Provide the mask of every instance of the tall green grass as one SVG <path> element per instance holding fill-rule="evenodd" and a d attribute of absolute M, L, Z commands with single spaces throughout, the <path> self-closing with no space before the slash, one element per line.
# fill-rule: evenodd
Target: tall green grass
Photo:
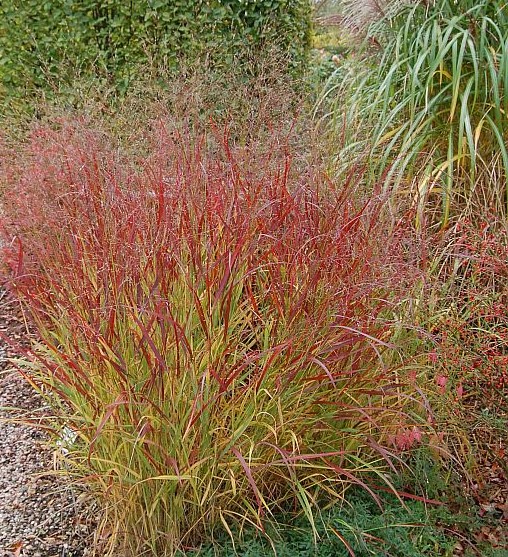
<path fill-rule="evenodd" d="M 395 183 L 400 191 L 412 192 L 424 206 L 430 199 L 438 212 L 442 226 L 446 226 L 454 210 L 471 214 L 477 206 L 494 207 L 502 215 L 506 215 L 508 205 L 508 7 L 505 0 L 437 0 L 402 6 L 395 16 L 376 24 L 375 38 L 380 52 L 362 59 L 363 69 L 352 73 L 339 83 L 330 82 L 321 101 L 330 103 L 326 119 L 341 144 L 337 145 L 340 158 L 345 161 L 360 157 L 368 166 L 373 176 L 387 175 L 387 183 Z"/>

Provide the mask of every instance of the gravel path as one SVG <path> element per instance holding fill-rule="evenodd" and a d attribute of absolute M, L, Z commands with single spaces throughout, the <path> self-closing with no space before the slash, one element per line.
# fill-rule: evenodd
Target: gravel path
<path fill-rule="evenodd" d="M 89 554 L 86 550 L 90 529 L 83 517 L 88 515 L 84 510 L 83 497 L 68 487 L 63 480 L 54 474 L 54 451 L 48 446 L 45 434 L 36 425 L 48 410 L 43 400 L 7 361 L 13 355 L 8 346 L 0 339 L 0 557 L 82 557 Z M 21 343 L 26 336 L 23 320 L 16 310 L 16 305 L 9 301 L 4 292 L 0 290 L 0 332 Z M 25 423 L 29 419 L 33 425 Z"/>

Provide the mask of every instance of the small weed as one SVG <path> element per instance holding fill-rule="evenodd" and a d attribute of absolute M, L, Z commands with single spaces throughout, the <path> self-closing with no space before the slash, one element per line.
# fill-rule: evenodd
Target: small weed
<path fill-rule="evenodd" d="M 382 510 L 365 491 L 354 489 L 348 495 L 348 504 L 330 508 L 322 513 L 319 524 L 320 540 L 316 546 L 312 533 L 303 521 L 298 521 L 279 533 L 272 546 L 264 537 L 250 532 L 234 548 L 229 539 L 223 538 L 212 546 L 205 546 L 198 550 L 186 552 L 186 557 L 259 557 L 274 554 L 284 557 L 350 557 L 354 555 L 358 557 L 450 557 L 457 554 L 469 557 L 506 557 L 507 553 L 503 548 L 496 549 L 475 540 L 485 521 L 470 514 L 463 514 L 444 505 L 427 505 L 421 501 L 407 500 L 403 506 L 396 497 L 388 494 L 381 495 Z M 285 523 L 282 517 L 280 523 Z"/>

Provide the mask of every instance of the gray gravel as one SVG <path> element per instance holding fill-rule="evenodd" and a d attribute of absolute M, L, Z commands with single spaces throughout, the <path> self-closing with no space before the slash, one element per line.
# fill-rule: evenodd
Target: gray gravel
<path fill-rule="evenodd" d="M 0 557 L 81 557 L 91 554 L 86 548 L 90 543 L 90 528 L 85 496 L 67 485 L 62 477 L 58 477 L 54 470 L 55 456 L 44 433 L 38 426 L 48 409 L 43 400 L 9 363 L 8 358 L 13 355 L 9 346 L 0 339 Z M 23 320 L 16 312 L 16 305 L 7 300 L 4 292 L 0 291 L 0 332 L 19 342 L 26 342 L 26 334 Z"/>

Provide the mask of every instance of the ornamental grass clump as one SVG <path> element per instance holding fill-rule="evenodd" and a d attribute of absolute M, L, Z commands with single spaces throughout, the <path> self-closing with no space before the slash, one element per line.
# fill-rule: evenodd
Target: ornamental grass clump
<path fill-rule="evenodd" d="M 496 213 L 506 219 L 508 208 L 508 22 L 507 0 L 434 0 L 429 2 L 421 0 L 409 2 L 393 2 L 394 9 L 371 27 L 370 38 L 378 48 L 363 60 L 363 69 L 353 73 L 333 86 L 333 79 L 322 99 L 337 98 L 331 104 L 329 121 L 345 144 L 339 159 L 349 153 L 354 158 L 359 155 L 367 160 L 375 180 L 387 169 L 389 186 L 396 182 L 399 192 L 415 194 L 424 206 L 429 200 L 443 227 L 448 226 L 451 216 L 477 215 L 485 207 L 495 208 Z"/>
<path fill-rule="evenodd" d="M 272 132 L 271 143 L 237 148 L 219 131 L 193 135 L 161 119 L 144 132 L 144 157 L 124 154 L 109 135 L 81 122 L 61 120 L 57 125 L 35 127 L 29 138 L 3 161 L 6 261 L 10 268 L 10 286 L 27 307 L 41 339 L 19 366 L 60 411 L 60 423 L 78 434 L 76 441 L 68 446 L 67 466 L 96 490 L 105 510 L 98 537 L 102 556 L 120 548 L 122 555 L 170 555 L 212 537 L 219 528 L 237 536 L 249 524 L 262 531 L 280 512 L 303 513 L 313 527 L 321 504 L 341 498 L 349 484 L 390 483 L 384 472 L 398 460 L 395 438 L 401 430 L 413 432 L 413 443 L 419 442 L 429 416 L 421 410 L 416 393 L 396 368 L 395 349 L 390 345 L 392 309 L 407 292 L 407 281 L 415 277 L 408 269 L 407 236 L 401 225 L 389 226 L 379 196 L 362 202 L 351 183 L 335 185 L 301 162 L 293 169 L 287 138 Z"/>

